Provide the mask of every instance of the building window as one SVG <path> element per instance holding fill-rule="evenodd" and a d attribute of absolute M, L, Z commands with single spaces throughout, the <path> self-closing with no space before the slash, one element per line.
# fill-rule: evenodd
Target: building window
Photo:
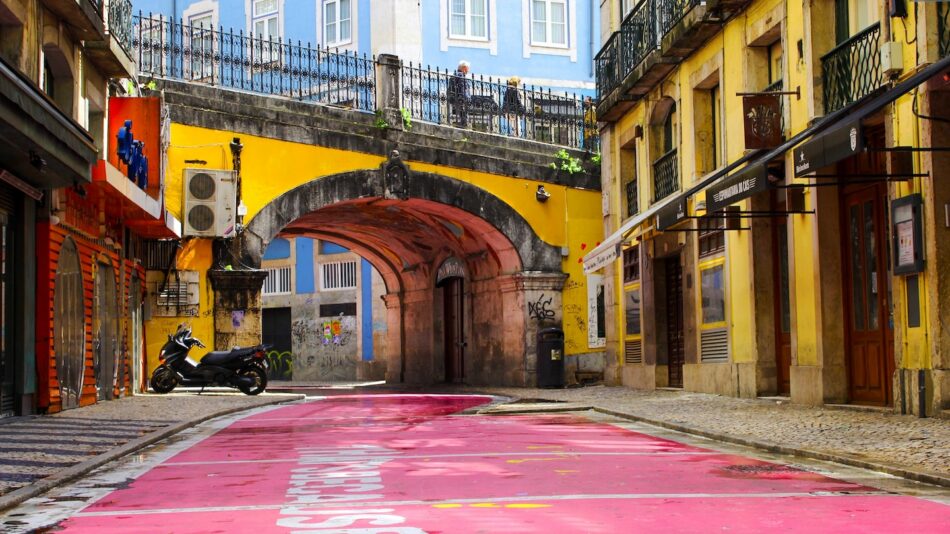
<path fill-rule="evenodd" d="M 639 244 L 623 251 L 623 279 L 624 283 L 632 282 L 640 279 L 640 269 Z"/>
<path fill-rule="evenodd" d="M 711 157 L 712 166 L 711 170 L 717 169 L 721 163 L 720 151 L 722 150 L 721 113 L 721 108 L 720 87 L 716 84 L 709 92 L 712 136 L 711 134 Z"/>
<path fill-rule="evenodd" d="M 253 5 L 252 28 L 253 33 L 256 37 L 268 40 L 275 40 L 279 37 L 278 20 L 278 4 L 277 0 L 254 0 Z"/>
<path fill-rule="evenodd" d="M 189 24 L 191 28 L 191 45 L 192 51 L 190 64 L 191 78 L 196 79 L 210 78 L 213 73 L 213 47 L 214 43 L 213 26 L 213 13 L 207 13 L 189 17 Z"/>
<path fill-rule="evenodd" d="M 725 219 L 724 214 L 720 214 L 698 219 L 699 231 L 698 241 L 700 258 L 711 256 L 720 253 L 724 250 L 725 234 L 724 230 L 725 226 Z"/>
<path fill-rule="evenodd" d="M 135 36 L 139 36 L 140 41 L 139 48 L 138 64 L 139 72 L 163 75 L 166 71 L 166 62 L 164 48 L 168 41 L 166 34 L 170 29 L 165 15 L 152 15 L 147 18 L 145 17 L 140 18 L 138 27 L 133 30 Z"/>
<path fill-rule="evenodd" d="M 633 8 L 635 4 L 635 0 L 620 0 L 621 19 L 627 18 L 626 17 L 630 12 Z"/>
<path fill-rule="evenodd" d="M 637 177 L 636 152 L 633 148 L 621 148 L 620 153 L 620 178 L 624 188 L 624 192 L 625 211 L 626 217 L 631 217 L 639 212 L 638 182 Z"/>
<path fill-rule="evenodd" d="M 488 11 L 487 7 L 488 0 L 449 0 L 449 38 L 488 40 Z"/>
<path fill-rule="evenodd" d="M 321 264 L 321 288 L 325 290 L 332 290 L 353 289 L 357 287 L 357 262 L 353 261 L 337 262 Z"/>
<path fill-rule="evenodd" d="M 326 0 L 323 5 L 323 10 L 324 20 L 323 24 L 324 34 L 324 44 L 328 46 L 338 46 L 352 42 L 352 21 L 351 0 Z"/>
<path fill-rule="evenodd" d="M 267 269 L 267 276 L 264 281 L 262 293 L 265 295 L 279 295 L 291 293 L 291 266 Z"/>
<path fill-rule="evenodd" d="M 532 0 L 531 9 L 531 41 L 533 45 L 542 46 L 564 47 L 568 46 L 567 17 L 567 0 Z"/>
<path fill-rule="evenodd" d="M 625 332 L 626 336 L 641 335 L 641 302 L 640 287 L 625 289 L 624 307 L 625 319 Z"/>
<path fill-rule="evenodd" d="M 701 270 L 702 321 L 704 325 L 711 324 L 721 323 L 725 322 L 724 266 L 720 264 L 713 267 Z"/>

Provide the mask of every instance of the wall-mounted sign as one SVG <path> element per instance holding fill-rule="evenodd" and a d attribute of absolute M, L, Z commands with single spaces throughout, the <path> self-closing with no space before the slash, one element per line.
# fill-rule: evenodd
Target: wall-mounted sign
<path fill-rule="evenodd" d="M 859 121 L 853 121 L 812 139 L 794 150 L 794 164 L 796 177 L 804 176 L 863 151 L 865 147 L 864 135 Z"/>
<path fill-rule="evenodd" d="M 728 206 L 751 196 L 768 188 L 767 169 L 765 163 L 757 163 L 746 166 L 738 172 L 709 187 L 706 194 L 706 213 L 711 214 L 717 212 Z"/>
<path fill-rule="evenodd" d="M 768 94 L 743 96 L 743 105 L 745 140 L 745 149 L 764 149 L 776 147 L 782 142 L 782 117 L 780 101 L 780 95 Z"/>
<path fill-rule="evenodd" d="M 437 272 L 436 281 L 436 285 L 440 285 L 445 280 L 449 278 L 465 278 L 465 273 L 464 264 L 459 258 L 452 256 L 443 261 Z"/>
<path fill-rule="evenodd" d="M 892 236 L 894 255 L 894 274 L 912 274 L 922 272 L 924 266 L 921 212 L 922 201 L 920 194 L 915 194 L 893 200 L 891 208 L 892 218 Z"/>
<path fill-rule="evenodd" d="M 656 217 L 657 221 L 656 226 L 658 230 L 665 230 L 686 219 L 687 215 L 686 205 L 687 205 L 686 197 L 681 195 L 668 205 L 657 211 Z"/>

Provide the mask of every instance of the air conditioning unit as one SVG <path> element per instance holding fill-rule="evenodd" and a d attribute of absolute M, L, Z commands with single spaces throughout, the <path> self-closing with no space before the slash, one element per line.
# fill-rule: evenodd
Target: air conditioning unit
<path fill-rule="evenodd" d="M 183 236 L 218 237 L 229 237 L 235 233 L 235 179 L 233 171 L 185 168 L 183 177 L 184 189 Z"/>

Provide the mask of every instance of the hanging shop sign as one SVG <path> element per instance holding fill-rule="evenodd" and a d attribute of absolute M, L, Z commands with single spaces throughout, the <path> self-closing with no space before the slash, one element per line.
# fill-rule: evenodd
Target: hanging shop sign
<path fill-rule="evenodd" d="M 707 213 L 715 213 L 730 205 L 752 196 L 757 193 L 767 190 L 769 185 L 767 169 L 765 163 L 756 163 L 747 166 L 738 172 L 725 178 L 719 182 L 709 187 L 706 194 Z"/>
<path fill-rule="evenodd" d="M 893 200 L 891 205 L 892 221 L 892 243 L 894 263 L 893 268 L 895 274 L 913 274 L 922 272 L 924 267 L 921 210 L 922 200 L 918 193 Z"/>
<path fill-rule="evenodd" d="M 657 222 L 656 226 L 658 230 L 664 230 L 669 228 L 686 219 L 687 215 L 687 200 L 685 195 L 682 195 L 657 212 Z"/>
<path fill-rule="evenodd" d="M 745 140 L 745 148 L 748 150 L 773 148 L 782 143 L 782 123 L 781 96 L 776 94 L 760 94 L 743 96 L 743 105 Z"/>
<path fill-rule="evenodd" d="M 859 121 L 853 121 L 808 141 L 794 150 L 794 158 L 795 176 L 800 177 L 813 173 L 819 169 L 833 164 L 863 151 L 865 147 L 863 132 Z"/>

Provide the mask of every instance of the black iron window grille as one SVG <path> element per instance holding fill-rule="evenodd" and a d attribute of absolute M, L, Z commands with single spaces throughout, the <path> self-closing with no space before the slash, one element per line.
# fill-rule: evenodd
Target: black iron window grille
<path fill-rule="evenodd" d="M 723 213 L 720 212 L 706 217 L 697 219 L 698 229 L 698 238 L 699 258 L 715 255 L 725 250 L 725 218 Z"/>
<path fill-rule="evenodd" d="M 637 214 L 639 212 L 637 179 L 629 180 L 625 185 L 626 201 L 626 216 L 630 217 Z"/>
<path fill-rule="evenodd" d="M 883 79 L 879 48 L 879 40 L 880 28 L 879 24 L 874 24 L 841 43 L 822 57 L 825 112 L 830 113 L 871 94 L 882 85 Z"/>
<path fill-rule="evenodd" d="M 166 19 L 159 15 L 139 15 L 135 16 L 132 44 L 141 75 L 185 80 L 260 93 L 348 107 L 367 112 L 375 111 L 376 59 L 364 54 L 331 51 L 323 47 L 275 38 L 263 38 L 252 33 L 190 25 Z"/>
<path fill-rule="evenodd" d="M 636 281 L 640 279 L 640 268 L 639 245 L 636 245 L 623 251 L 623 279 L 624 283 L 628 283 Z"/>
<path fill-rule="evenodd" d="M 659 19 L 658 24 L 661 35 L 664 35 L 673 29 L 695 6 L 700 4 L 702 0 L 656 0 L 656 9 L 652 10 L 658 15 Z"/>
<path fill-rule="evenodd" d="M 573 94 L 558 93 L 551 90 L 467 74 L 463 75 L 445 70 L 408 63 L 401 66 L 402 86 L 402 107 L 413 120 L 472 129 L 479 131 L 582 149 L 594 152 L 599 151 L 599 137 L 592 98 Z"/>
<path fill-rule="evenodd" d="M 938 37 L 939 41 L 939 52 L 941 58 L 950 55 L 950 3 L 941 2 L 937 4 Z"/>
<path fill-rule="evenodd" d="M 658 201 L 674 193 L 679 190 L 677 150 L 674 148 L 656 160 L 653 164 L 654 194 L 654 201 Z"/>
<path fill-rule="evenodd" d="M 131 0 L 109 0 L 108 8 L 108 31 L 119 43 L 126 53 L 131 56 L 133 52 L 132 43 L 133 39 L 132 6 Z"/>

